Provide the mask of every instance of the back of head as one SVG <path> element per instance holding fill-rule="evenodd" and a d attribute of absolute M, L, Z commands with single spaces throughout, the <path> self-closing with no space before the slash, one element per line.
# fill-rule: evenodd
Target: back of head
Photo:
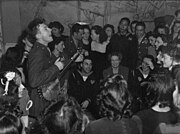
<path fill-rule="evenodd" d="M 23 126 L 21 120 L 12 114 L 8 113 L 1 113 L 0 116 L 0 134 L 22 134 L 23 128 Z"/>
<path fill-rule="evenodd" d="M 99 113 L 101 117 L 106 117 L 109 119 L 115 120 L 120 119 L 123 117 L 128 117 L 130 116 L 130 112 L 128 108 L 129 108 L 131 102 L 131 98 L 130 94 L 127 89 L 127 82 L 121 77 L 123 76 L 117 75 L 113 75 L 108 78 L 104 84 L 104 86 L 102 89 L 101 93 L 98 95 L 97 100 L 97 104 L 99 107 Z"/>
<path fill-rule="evenodd" d="M 18 47 L 11 47 L 9 48 L 8 48 L 5 54 L 2 59 L 2 64 L 1 69 L 13 68 L 19 66 L 21 62 L 22 53 L 21 55 L 22 52 L 21 51 Z"/>
<path fill-rule="evenodd" d="M 152 105 L 152 106 L 157 104 L 157 103 L 161 104 L 159 106 L 163 108 L 164 107 L 168 106 L 171 107 L 173 102 L 173 96 L 172 98 L 173 92 L 175 89 L 175 85 L 173 79 L 170 74 L 164 73 L 166 74 L 157 74 L 153 81 L 149 83 L 149 91 L 154 93 L 154 101 Z"/>
<path fill-rule="evenodd" d="M 46 129 L 49 134 L 67 134 L 77 132 L 83 132 L 84 130 L 83 126 L 87 120 L 83 114 L 77 102 L 73 99 L 68 97 L 69 98 L 63 98 L 59 101 L 54 104 L 51 105 L 45 112 L 45 117 L 42 122 Z"/>

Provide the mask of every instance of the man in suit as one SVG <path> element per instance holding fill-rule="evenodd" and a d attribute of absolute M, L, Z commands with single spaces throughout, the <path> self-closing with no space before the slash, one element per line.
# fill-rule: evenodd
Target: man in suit
<path fill-rule="evenodd" d="M 33 106 L 30 110 L 30 115 L 36 117 L 38 117 L 49 104 L 50 102 L 47 101 L 40 97 L 39 92 L 38 94 L 37 88 L 54 80 L 55 80 L 59 71 L 63 69 L 64 66 L 62 62 L 58 59 L 55 61 L 56 60 L 52 58 L 52 55 L 48 47 L 48 43 L 52 41 L 53 39 L 51 35 L 51 29 L 46 25 L 42 19 L 35 19 L 29 23 L 28 28 L 31 33 L 31 34 L 36 40 L 29 54 L 28 61 L 28 71 L 29 85 L 31 89 L 31 98 L 33 102 Z"/>

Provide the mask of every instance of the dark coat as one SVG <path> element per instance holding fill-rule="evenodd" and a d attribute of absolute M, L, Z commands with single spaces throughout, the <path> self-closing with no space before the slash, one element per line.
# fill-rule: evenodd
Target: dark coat
<path fill-rule="evenodd" d="M 37 91 L 37 87 L 41 86 L 48 83 L 49 82 L 54 81 L 59 71 L 58 67 L 55 65 L 54 64 L 55 59 L 53 59 L 51 54 L 49 50 L 43 45 L 37 42 L 36 42 L 30 52 L 28 59 L 28 73 L 29 83 L 31 90 L 31 98 L 33 102 L 33 105 L 31 109 L 30 110 L 30 115 L 33 116 L 37 117 L 45 110 L 43 109 L 49 105 L 49 102 L 41 98 L 40 97 Z"/>
<path fill-rule="evenodd" d="M 138 65 L 136 66 L 139 66 L 141 64 L 143 57 L 147 55 L 148 53 L 149 41 L 147 36 L 144 36 L 144 37 L 140 43 L 138 45 Z"/>
<path fill-rule="evenodd" d="M 65 42 L 65 49 L 64 50 L 65 52 L 68 56 L 70 58 L 76 53 L 78 48 L 82 48 L 83 47 L 83 43 L 80 41 L 79 40 L 78 46 L 76 46 L 72 38 L 73 37 L 69 37 Z"/>
<path fill-rule="evenodd" d="M 84 101 L 88 99 L 90 99 L 92 102 L 94 98 L 95 97 L 97 92 L 98 92 L 98 81 L 94 73 L 90 74 L 86 80 L 84 81 L 82 76 L 80 72 L 76 70 L 75 72 L 74 70 L 74 72 L 70 74 L 68 81 L 69 88 L 68 89 L 68 95 L 73 96 L 79 103 L 80 104 Z"/>
<path fill-rule="evenodd" d="M 35 88 L 47 83 L 55 79 L 59 70 L 57 66 L 55 64 L 54 66 L 55 59 L 52 59 L 50 51 L 43 45 L 39 43 L 35 43 L 31 51 L 30 52 L 28 62 L 28 71 L 29 83 L 30 87 Z"/>

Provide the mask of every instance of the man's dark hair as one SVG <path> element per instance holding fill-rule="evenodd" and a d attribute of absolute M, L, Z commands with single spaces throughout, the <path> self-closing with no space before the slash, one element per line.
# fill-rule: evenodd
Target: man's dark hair
<path fill-rule="evenodd" d="M 45 20 L 41 18 L 37 18 L 33 20 L 28 24 L 28 30 L 31 36 L 36 39 L 36 35 L 38 31 L 38 26 L 41 24 L 45 23 Z"/>
<path fill-rule="evenodd" d="M 137 29 L 137 26 L 141 26 L 144 27 L 145 30 L 146 26 L 144 22 L 142 21 L 138 22 L 137 21 L 136 27 Z"/>
<path fill-rule="evenodd" d="M 52 52 L 55 48 L 55 46 L 59 44 L 62 40 L 64 42 L 66 41 L 62 38 L 55 38 L 53 41 L 48 44 L 48 46 L 51 51 Z"/>
<path fill-rule="evenodd" d="M 83 26 L 77 23 L 76 23 L 72 26 L 71 31 L 71 35 L 75 34 L 73 33 L 78 33 L 81 28 L 83 31 Z"/>
<path fill-rule="evenodd" d="M 52 22 L 49 23 L 49 28 L 53 29 L 52 28 L 54 27 L 60 30 L 60 33 L 63 33 L 64 29 L 64 27 L 60 22 L 56 21 Z"/>
<path fill-rule="evenodd" d="M 121 23 L 123 21 L 127 21 L 129 26 L 130 22 L 130 19 L 126 17 L 125 17 L 121 18 L 121 19 L 119 23 Z"/>

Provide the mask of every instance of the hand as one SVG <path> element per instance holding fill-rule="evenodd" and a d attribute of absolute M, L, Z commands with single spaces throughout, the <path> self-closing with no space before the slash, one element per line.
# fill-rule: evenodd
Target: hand
<path fill-rule="evenodd" d="M 85 56 L 89 56 L 89 52 L 85 50 L 84 53 Z"/>
<path fill-rule="evenodd" d="M 60 60 L 60 58 L 58 58 L 55 62 L 54 64 L 60 69 L 58 70 L 62 70 L 64 66 L 64 65 Z"/>
<path fill-rule="evenodd" d="M 86 99 L 85 101 L 81 103 L 82 107 L 82 109 L 86 109 L 88 107 L 89 103 L 88 99 L 87 101 Z"/>

